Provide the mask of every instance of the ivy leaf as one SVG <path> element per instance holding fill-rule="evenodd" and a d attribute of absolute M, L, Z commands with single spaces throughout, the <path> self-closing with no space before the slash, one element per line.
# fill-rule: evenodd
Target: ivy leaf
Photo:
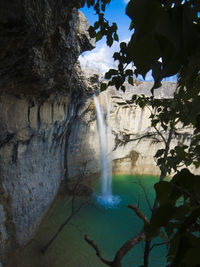
<path fill-rule="evenodd" d="M 87 3 L 88 9 L 89 7 L 94 5 L 95 0 L 87 0 Z"/>
<path fill-rule="evenodd" d="M 133 95 L 132 98 L 133 103 L 137 98 L 137 95 Z"/>
<path fill-rule="evenodd" d="M 126 88 L 125 87 L 123 84 L 121 87 L 121 90 L 125 93 Z"/>
<path fill-rule="evenodd" d="M 199 168 L 200 166 L 200 162 L 198 161 L 193 161 L 194 166 L 197 168 Z"/>
<path fill-rule="evenodd" d="M 98 29 L 100 25 L 100 23 L 99 22 L 95 22 L 94 25 L 94 29 Z"/>
<path fill-rule="evenodd" d="M 129 30 L 133 30 L 134 28 L 133 21 L 131 21 L 129 28 Z"/>
<path fill-rule="evenodd" d="M 107 41 L 106 42 L 109 47 L 111 47 L 113 43 L 113 39 L 111 35 L 110 37 L 109 34 L 107 37 Z"/>
<path fill-rule="evenodd" d="M 162 14 L 163 12 L 163 8 L 160 2 L 155 0 L 148 1 L 150 0 L 130 0 L 126 8 L 126 14 L 132 19 L 132 23 L 131 27 L 138 28 L 146 33 L 152 31 L 152 30 L 155 26 L 158 19 Z"/>
<path fill-rule="evenodd" d="M 127 44 L 125 42 L 121 42 L 120 44 L 120 48 L 122 53 L 126 52 Z"/>
<path fill-rule="evenodd" d="M 108 86 L 106 83 L 101 83 L 100 88 L 100 90 L 101 92 L 106 90 Z"/>
<path fill-rule="evenodd" d="M 129 76 L 128 79 L 128 83 L 132 85 L 134 85 L 134 81 L 132 76 Z"/>
<path fill-rule="evenodd" d="M 119 40 L 119 38 L 117 34 L 115 32 L 114 35 L 114 40 L 118 42 Z"/>
<path fill-rule="evenodd" d="M 192 174 L 189 170 L 185 168 L 186 169 L 183 169 L 178 173 L 174 176 L 171 182 L 180 187 L 183 187 L 181 188 L 188 190 L 186 191 L 193 189 L 193 182 L 194 184 L 195 175 Z"/>
<path fill-rule="evenodd" d="M 123 72 L 124 68 L 123 70 L 123 64 L 121 63 L 119 63 L 118 66 L 119 71 Z"/>
<path fill-rule="evenodd" d="M 114 33 L 115 32 L 116 32 L 118 28 L 117 24 L 114 22 L 112 25 Z"/>
<path fill-rule="evenodd" d="M 159 122 L 159 120 L 157 119 L 153 120 L 152 121 L 152 127 L 156 127 L 156 126 Z"/>
<path fill-rule="evenodd" d="M 125 75 L 128 76 L 133 76 L 133 70 L 132 69 L 128 69 L 125 71 Z"/>
<path fill-rule="evenodd" d="M 88 30 L 89 32 L 89 34 L 91 38 L 95 38 L 96 37 L 96 33 L 94 29 L 94 27 L 90 26 Z"/>
<path fill-rule="evenodd" d="M 98 31 L 96 34 L 96 41 L 97 41 L 101 40 L 103 36 L 102 35 L 101 31 Z"/>
<path fill-rule="evenodd" d="M 109 72 L 111 75 L 111 76 L 119 74 L 117 73 L 119 72 L 115 69 L 110 69 Z"/>
<path fill-rule="evenodd" d="M 108 72 L 105 73 L 105 79 L 110 79 L 111 78 L 111 74 L 109 70 Z"/>
<path fill-rule="evenodd" d="M 150 223 L 154 228 L 158 228 L 167 225 L 167 224 L 172 218 L 176 210 L 176 208 L 174 206 L 170 205 L 167 205 L 160 207 L 156 210 L 151 219 Z"/>
<path fill-rule="evenodd" d="M 105 4 L 102 4 L 101 7 L 102 11 L 105 12 Z"/>
<path fill-rule="evenodd" d="M 120 53 L 116 52 L 113 54 L 114 61 L 115 60 L 119 60 L 120 58 Z"/>
<path fill-rule="evenodd" d="M 155 156 L 156 158 L 160 157 L 164 154 L 165 150 L 166 149 L 160 149 L 156 152 Z"/>
<path fill-rule="evenodd" d="M 172 186 L 169 182 L 165 181 L 161 181 L 161 182 L 155 184 L 154 187 L 155 188 L 157 197 L 159 201 L 160 205 L 164 205 L 173 204 L 175 201 L 172 199 L 170 197 L 172 190 Z"/>

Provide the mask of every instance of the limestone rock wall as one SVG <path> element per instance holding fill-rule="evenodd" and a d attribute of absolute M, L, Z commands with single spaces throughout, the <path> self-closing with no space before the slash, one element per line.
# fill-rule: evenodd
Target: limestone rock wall
<path fill-rule="evenodd" d="M 94 103 L 93 94 L 85 101 L 83 101 L 79 108 L 76 118 L 71 128 L 71 132 L 69 137 L 67 157 L 67 161 L 68 177 L 72 180 L 76 180 L 80 175 L 84 175 L 85 179 L 93 180 L 99 178 L 101 173 L 100 148 L 99 134 L 97 124 L 96 113 Z M 96 93 L 99 89 L 99 85 L 101 78 L 98 74 L 94 73 L 93 71 L 89 73 L 84 71 L 84 76 L 88 78 L 88 84 L 93 87 L 93 89 Z"/>
<path fill-rule="evenodd" d="M 154 157 L 158 149 L 165 148 L 162 140 L 153 127 L 151 127 L 151 123 L 149 117 L 151 114 L 149 109 L 147 108 L 142 109 L 134 104 L 130 104 L 130 100 L 133 94 L 144 94 L 148 95 L 153 84 L 145 82 L 131 88 L 127 86 L 127 93 L 117 92 L 113 89 L 110 89 L 109 93 L 111 97 L 111 123 L 113 135 L 115 145 L 113 149 L 113 173 L 138 174 L 160 175 L 160 169 L 156 166 L 156 162 Z M 192 130 L 189 128 L 182 128 L 181 124 L 172 139 L 171 144 L 171 149 L 178 144 L 189 144 L 192 134 Z M 163 86 L 155 91 L 155 97 L 160 98 L 172 98 L 173 94 L 176 89 L 176 84 L 174 83 L 163 82 Z M 197 171 L 193 165 L 190 169 L 194 172 L 199 173 L 199 169 Z M 163 136 L 167 136 L 167 132 L 162 132 Z"/>
<path fill-rule="evenodd" d="M 58 0 L 22 0 L 10 1 L 2 0 L 0 4 L 0 90 L 19 92 L 35 94 L 42 91 L 44 95 L 50 90 L 58 90 L 67 89 L 67 86 L 71 81 L 74 64 L 81 52 L 91 49 L 94 45 L 89 38 L 87 31 L 88 22 L 84 16 L 79 16 L 75 7 L 79 7 L 85 2 L 81 0 L 64 1 Z"/>
<path fill-rule="evenodd" d="M 60 181 L 64 176 L 64 170 L 65 138 L 68 125 L 73 118 L 74 108 L 71 104 L 69 109 L 70 96 L 62 97 L 58 98 L 55 102 L 53 96 L 43 103 L 30 104 L 30 100 L 23 99 L 3 94 L 0 99 L 2 104 L 0 108 L 0 118 L 5 122 L 1 130 L 1 146 L 0 153 L 1 175 L 1 188 L 4 198 L 2 200 L 8 216 L 12 217 L 12 222 L 5 222 L 11 224 L 4 227 L 13 227 L 16 232 L 16 239 L 17 243 L 23 244 L 28 241 L 33 234 L 39 223 L 42 215 L 47 209 L 53 200 L 57 192 Z M 5 205 L 6 200 L 9 200 L 9 208 Z M 9 238 L 10 232 L 9 230 L 6 237 Z"/>
<path fill-rule="evenodd" d="M 0 215 L 1 248 L 0 252 L 2 259 L 6 254 L 6 249 L 19 244 L 23 244 L 30 240 L 34 233 L 42 217 L 47 210 L 57 194 L 61 179 L 67 176 L 67 146 L 69 133 L 78 111 L 79 103 L 76 97 L 68 93 L 64 93 L 60 94 L 51 94 L 44 102 L 34 98 L 27 98 L 4 94 L 0 95 L 0 119 L 1 123 L 0 136 L 0 188 L 1 196 Z"/>
<path fill-rule="evenodd" d="M 100 145 L 96 117 L 96 113 L 93 106 L 89 105 L 83 113 L 81 112 L 76 120 L 72 126 L 71 133 L 69 137 L 68 152 L 67 156 L 68 172 L 68 178 L 76 180 L 80 175 L 90 178 L 99 178 L 101 170 L 100 153 L 101 153 L 100 149 Z M 89 101 L 93 101 L 93 97 L 92 99 Z"/>
<path fill-rule="evenodd" d="M 0 4 L 0 128 L 0 261 L 6 261 L 11 252 L 16 249 L 19 245 L 23 245 L 32 238 L 42 218 L 55 198 L 62 179 L 68 178 L 70 167 L 67 163 L 68 141 L 72 127 L 75 122 L 80 109 L 86 109 L 95 88 L 84 76 L 77 61 L 78 57 L 83 51 L 92 49 L 94 45 L 87 32 L 89 24 L 83 14 L 79 13 L 74 7 L 80 7 L 84 1 L 77 0 L 67 1 L 54 0 L 44 1 L 39 0 L 33 1 L 6 1 L 2 0 Z"/>
<path fill-rule="evenodd" d="M 111 143 L 113 160 L 113 172 L 120 174 L 141 174 L 160 175 L 160 169 L 156 166 L 156 162 L 154 157 L 158 149 L 165 147 L 160 137 L 151 126 L 151 123 L 149 118 L 150 112 L 148 108 L 141 109 L 140 107 L 130 103 L 133 94 L 143 94 L 150 95 L 150 90 L 153 83 L 145 82 L 131 88 L 127 86 L 126 93 L 120 92 L 111 87 L 107 91 L 100 94 L 98 98 L 103 108 L 104 116 L 106 119 L 106 106 L 105 93 L 107 96 L 108 102 L 110 103 L 111 115 L 110 114 L 111 119 L 112 137 L 109 142 Z M 94 105 L 91 104 L 91 111 L 82 117 L 73 130 L 75 139 L 70 143 L 72 144 L 77 143 L 74 147 L 70 145 L 70 154 L 71 162 L 73 162 L 73 155 L 77 155 L 78 162 L 75 164 L 80 167 L 86 162 L 88 167 L 87 170 L 89 174 L 100 171 L 100 153 L 99 134 L 96 119 L 96 114 Z M 192 131 L 190 128 L 182 129 L 182 124 L 178 130 L 171 143 L 171 148 L 179 144 L 186 144 L 190 142 Z M 164 82 L 161 88 L 157 89 L 155 92 L 157 98 L 172 98 L 176 87 L 175 83 Z M 92 70 L 85 69 L 87 75 L 92 75 Z M 78 174 L 77 168 L 74 168 L 72 176 Z M 200 172 L 193 167 L 191 167 L 192 171 L 198 173 Z M 168 134 L 163 132 L 164 135 Z M 94 112 L 92 114 L 92 108 Z"/>

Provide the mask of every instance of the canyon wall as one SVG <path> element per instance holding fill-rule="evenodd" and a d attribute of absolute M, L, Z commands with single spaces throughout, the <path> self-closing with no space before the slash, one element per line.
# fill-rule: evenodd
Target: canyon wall
<path fill-rule="evenodd" d="M 126 92 L 118 91 L 114 88 L 110 87 L 107 91 L 103 92 L 98 95 L 98 99 L 101 104 L 104 118 L 106 119 L 106 96 L 110 105 L 111 114 L 110 115 L 112 132 L 112 136 L 108 142 L 111 143 L 113 162 L 113 174 L 119 174 L 160 175 L 160 169 L 156 166 L 156 161 L 154 157 L 158 149 L 164 148 L 164 142 L 156 131 L 151 125 L 149 117 L 151 113 L 148 107 L 142 109 L 130 101 L 133 94 L 144 94 L 150 96 L 150 90 L 154 84 L 150 82 L 140 82 L 138 85 L 130 86 L 126 83 Z M 73 166 L 79 166 L 79 170 L 76 168 L 73 169 L 73 178 L 84 170 L 83 166 L 87 166 L 86 170 L 90 175 L 95 173 L 95 168 L 99 171 L 100 159 L 100 148 L 99 133 L 96 120 L 94 103 L 92 102 L 90 106 L 90 112 L 81 116 L 73 129 L 73 136 L 75 137 L 69 146 L 70 158 L 75 165 Z M 191 141 L 192 131 L 190 128 L 182 128 L 181 124 L 173 136 L 171 143 L 171 149 L 177 145 L 187 144 Z M 163 98 L 173 98 L 173 94 L 176 89 L 176 83 L 167 82 L 163 82 L 162 87 L 155 91 L 155 97 L 160 99 Z M 91 76 L 93 72 L 89 69 L 84 69 L 86 76 Z M 193 165 L 190 169 L 195 173 L 200 173 Z M 163 130 L 162 135 L 168 135 Z"/>
<path fill-rule="evenodd" d="M 59 188 L 61 180 L 67 179 L 70 166 L 67 165 L 68 141 L 72 126 L 75 121 L 80 109 L 83 111 L 88 108 L 90 99 L 94 92 L 95 88 L 84 76 L 77 61 L 79 55 L 83 52 L 91 49 L 95 46 L 94 41 L 90 39 L 87 30 L 89 24 L 85 17 L 73 7 L 79 8 L 84 1 L 62 1 L 56 0 L 46 1 L 19 0 L 15 1 L 1 1 L 0 6 L 0 131 L 0 261 L 6 261 L 11 252 L 15 250 L 18 246 L 26 244 L 33 236 L 41 220 L 55 198 Z"/>
<path fill-rule="evenodd" d="M 150 95 L 150 90 L 153 84 L 149 82 L 141 82 L 140 84 L 132 87 L 128 86 L 125 94 L 122 92 L 116 92 L 113 88 L 109 91 L 111 102 L 111 123 L 114 142 L 113 155 L 113 172 L 120 174 L 139 174 L 160 175 L 160 169 L 156 164 L 155 155 L 158 150 L 164 148 L 164 144 L 162 139 L 151 124 L 150 116 L 151 114 L 151 110 L 148 106 L 143 109 L 130 102 L 133 94 L 141 94 Z M 188 144 L 191 138 L 192 132 L 191 128 L 183 128 L 181 124 L 180 124 L 172 138 L 170 146 L 172 148 L 179 144 Z M 163 82 L 161 87 L 155 91 L 155 98 L 161 99 L 165 98 L 169 99 L 173 97 L 173 94 L 176 89 L 176 83 L 167 82 Z M 162 135 L 167 137 L 168 133 L 162 130 Z M 194 172 L 196 168 L 192 168 Z"/>

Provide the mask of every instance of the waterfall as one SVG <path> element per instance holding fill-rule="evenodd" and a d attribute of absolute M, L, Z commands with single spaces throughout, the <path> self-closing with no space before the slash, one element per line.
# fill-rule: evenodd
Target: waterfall
<path fill-rule="evenodd" d="M 101 154 L 102 175 L 102 197 L 106 199 L 109 198 L 109 192 L 110 190 L 108 189 L 107 164 L 107 158 L 106 151 L 107 153 L 106 144 L 106 134 L 104 121 L 102 112 L 101 107 L 97 98 L 95 94 L 94 97 L 94 102 L 96 110 L 97 116 L 98 127 L 100 140 Z"/>
<path fill-rule="evenodd" d="M 106 105 L 106 126 L 107 124 L 106 131 L 106 137 L 107 157 L 107 173 L 108 179 L 107 177 L 108 183 L 108 189 L 111 196 L 112 194 L 112 133 L 110 119 L 110 104 L 108 100 L 107 94 L 104 92 L 103 94 L 105 99 Z"/>
<path fill-rule="evenodd" d="M 107 208 L 111 207 L 117 204 L 121 201 L 120 200 L 118 196 L 113 196 L 112 193 L 112 144 L 111 140 L 112 136 L 110 121 L 110 106 L 108 101 L 107 94 L 104 93 L 100 95 L 101 99 L 101 104 L 103 101 L 102 96 L 104 96 L 104 98 L 106 105 L 106 125 L 105 122 L 104 117 L 104 113 L 99 102 L 95 94 L 94 97 L 94 102 L 96 110 L 99 135 L 100 141 L 101 155 L 102 177 L 101 176 L 102 182 L 102 189 L 101 194 L 98 199 L 100 203 L 104 205 Z"/>

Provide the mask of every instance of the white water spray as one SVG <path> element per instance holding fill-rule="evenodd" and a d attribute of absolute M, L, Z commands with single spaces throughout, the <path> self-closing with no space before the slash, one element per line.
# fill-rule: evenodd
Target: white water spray
<path fill-rule="evenodd" d="M 102 175 L 102 190 L 101 195 L 98 200 L 107 208 L 111 207 L 114 205 L 118 204 L 120 201 L 118 196 L 113 196 L 112 193 L 112 143 L 111 141 L 112 135 L 110 123 L 110 106 L 108 102 L 107 95 L 103 93 L 101 96 L 100 94 L 101 100 L 102 103 L 102 95 L 103 95 L 106 103 L 106 114 L 107 118 L 106 122 L 107 122 L 105 127 L 105 124 L 103 111 L 95 94 L 94 97 L 94 102 L 96 110 L 100 141 L 101 153 Z"/>

